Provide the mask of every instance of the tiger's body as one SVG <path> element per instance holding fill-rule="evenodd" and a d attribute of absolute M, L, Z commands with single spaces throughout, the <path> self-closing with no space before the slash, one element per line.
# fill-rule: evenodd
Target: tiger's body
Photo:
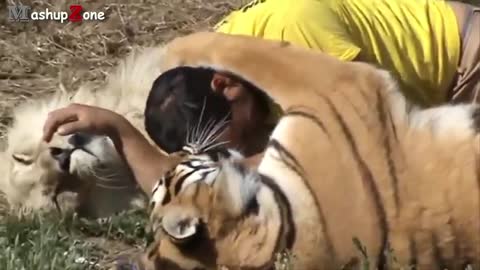
<path fill-rule="evenodd" d="M 159 182 L 153 196 L 152 224 L 157 233 L 155 242 L 139 263 L 146 269 L 217 269 L 220 265 L 232 269 L 272 269 L 274 254 L 288 248 L 295 256 L 293 269 L 339 269 L 361 255 L 351 240 L 356 237 L 366 247 L 371 264 L 383 269 L 386 261 L 385 251 L 390 247 L 401 265 L 416 265 L 417 269 L 462 269 L 469 263 L 475 270 L 480 268 L 480 211 L 479 148 L 480 108 L 475 105 L 444 106 L 422 110 L 409 103 L 398 90 L 394 80 L 386 72 L 362 63 L 345 63 L 328 56 L 280 43 L 244 37 L 210 33 L 198 33 L 177 39 L 168 44 L 165 58 L 166 68 L 182 65 L 208 67 L 234 73 L 257 86 L 282 107 L 284 114 L 272 134 L 264 156 L 257 170 L 251 170 L 242 165 L 242 157 L 231 152 L 211 150 L 177 153 L 183 161 Z"/>

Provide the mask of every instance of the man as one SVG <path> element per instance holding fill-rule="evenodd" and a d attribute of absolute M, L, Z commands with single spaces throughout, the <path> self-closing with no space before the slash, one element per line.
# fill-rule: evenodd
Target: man
<path fill-rule="evenodd" d="M 185 67 L 178 67 L 165 72 L 155 80 L 148 98 L 145 113 L 145 125 L 148 134 L 160 147 L 170 153 L 180 150 L 192 129 L 196 128 L 199 121 L 205 124 L 211 120 L 218 122 L 228 118 L 229 122 L 222 127 L 223 131 L 222 135 L 215 140 L 219 142 L 228 142 L 228 146 L 236 148 L 248 156 L 252 156 L 263 151 L 276 119 L 271 118 L 272 113 L 267 104 L 268 98 L 259 90 L 247 82 L 232 75 L 219 73 L 209 69 Z M 152 146 L 141 133 L 122 116 L 114 112 L 101 108 L 84 105 L 73 104 L 50 113 L 44 126 L 44 140 L 48 142 L 56 131 L 60 135 L 67 135 L 79 132 L 83 132 L 107 136 L 111 138 L 117 150 L 129 165 L 135 178 L 144 191 L 149 195 L 153 186 L 168 165 L 165 156 Z M 255 166 L 259 160 L 261 154 L 246 161 L 247 165 Z"/>
<path fill-rule="evenodd" d="M 180 150 L 186 141 L 195 141 L 209 129 L 213 131 L 216 125 L 222 125 L 218 131 L 217 142 L 229 142 L 229 146 L 238 149 L 248 156 L 262 150 L 275 123 L 275 115 L 269 106 L 268 97 L 253 85 L 233 75 L 222 74 L 209 69 L 185 67 L 180 67 L 168 71 L 161 75 L 153 84 L 147 100 L 145 111 L 145 127 L 148 134 L 158 146 L 169 153 Z"/>
<path fill-rule="evenodd" d="M 377 64 L 380 67 L 389 70 L 400 82 L 405 95 L 411 100 L 421 105 L 428 106 L 438 105 L 445 102 L 479 102 L 480 78 L 480 8 L 456 2 L 446 2 L 442 0 L 261 0 L 254 0 L 239 10 L 231 13 L 215 27 L 215 31 L 230 34 L 238 34 L 270 39 L 287 41 L 296 45 L 321 51 L 346 61 L 363 61 Z"/>

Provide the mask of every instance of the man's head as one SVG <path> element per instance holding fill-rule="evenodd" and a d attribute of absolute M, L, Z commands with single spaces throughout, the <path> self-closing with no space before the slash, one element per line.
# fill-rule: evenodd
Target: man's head
<path fill-rule="evenodd" d="M 214 121 L 216 123 L 228 120 L 229 124 L 225 126 L 224 133 L 219 140 L 227 140 L 234 144 L 240 141 L 241 133 L 250 132 L 268 115 L 269 110 L 266 95 L 251 84 L 235 76 L 217 72 L 211 69 L 187 67 L 178 67 L 165 72 L 155 80 L 147 100 L 145 111 L 145 129 L 154 142 L 165 151 L 170 153 L 180 150 L 185 144 L 188 135 L 197 125 L 204 129 L 208 122 Z M 201 124 L 198 123 L 201 116 Z"/>

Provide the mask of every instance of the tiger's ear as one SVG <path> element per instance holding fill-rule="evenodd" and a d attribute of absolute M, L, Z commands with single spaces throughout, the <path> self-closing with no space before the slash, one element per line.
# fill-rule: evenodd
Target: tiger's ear
<path fill-rule="evenodd" d="M 190 211 L 185 211 L 185 209 L 171 209 L 162 219 L 162 225 L 163 229 L 169 236 L 174 242 L 181 243 L 186 241 L 190 239 L 197 234 L 200 221 L 199 217 Z"/>
<path fill-rule="evenodd" d="M 229 216 L 235 218 L 243 215 L 255 198 L 260 186 L 260 177 L 257 172 L 249 169 L 237 161 L 226 160 L 224 161 L 220 161 L 221 170 L 214 185 L 215 195 L 214 200 L 215 206 L 223 208 Z"/>

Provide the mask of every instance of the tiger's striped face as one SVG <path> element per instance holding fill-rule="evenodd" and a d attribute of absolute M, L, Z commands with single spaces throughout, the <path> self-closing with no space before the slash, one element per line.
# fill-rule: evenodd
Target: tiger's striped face
<path fill-rule="evenodd" d="M 222 148 L 213 149 L 206 152 L 200 152 L 190 145 L 186 145 L 181 152 L 175 153 L 184 159 L 178 163 L 176 167 L 169 171 L 157 182 L 152 191 L 152 196 L 150 204 L 150 208 L 154 213 L 157 207 L 162 207 L 171 202 L 172 198 L 177 196 L 190 185 L 195 184 L 203 183 L 211 186 L 214 182 L 220 170 L 220 162 L 226 160 L 240 160 L 244 158 L 240 153 L 233 150 Z"/>
<path fill-rule="evenodd" d="M 258 188 L 259 179 L 256 172 L 250 171 L 239 162 L 244 158 L 236 151 L 218 148 L 204 152 L 195 151 L 191 148 L 187 147 L 177 155 L 184 156 L 176 167 L 165 174 L 154 187 L 151 200 L 151 225 L 155 235 L 155 242 L 146 256 L 139 261 L 139 268 L 150 269 L 216 269 L 218 254 L 218 245 L 237 222 L 250 209 Z"/>

